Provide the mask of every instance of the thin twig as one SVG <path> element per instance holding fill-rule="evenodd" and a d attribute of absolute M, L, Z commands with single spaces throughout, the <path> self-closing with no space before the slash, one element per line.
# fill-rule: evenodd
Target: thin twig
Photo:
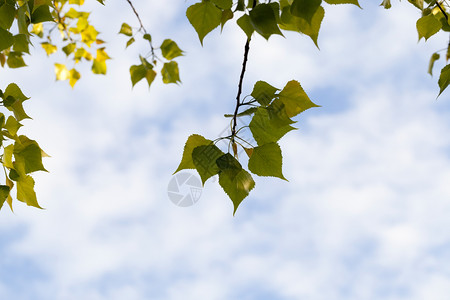
<path fill-rule="evenodd" d="M 447 14 L 446 12 L 439 3 L 437 0 L 436 3 L 437 6 L 441 11 L 444 15 L 444 16 L 447 21 L 447 23 L 449 19 Z"/>
<path fill-rule="evenodd" d="M 133 11 L 133 12 L 138 20 L 140 26 L 139 30 L 141 30 L 145 33 L 143 34 L 148 34 L 148 33 L 145 28 L 141 19 L 131 0 L 126 0 L 131 7 Z M 155 57 L 154 52 L 154 48 L 152 44 L 151 39 L 149 42 L 150 44 L 152 56 Z"/>

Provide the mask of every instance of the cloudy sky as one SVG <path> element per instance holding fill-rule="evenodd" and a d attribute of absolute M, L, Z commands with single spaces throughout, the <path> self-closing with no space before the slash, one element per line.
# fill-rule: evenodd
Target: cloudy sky
<path fill-rule="evenodd" d="M 232 204 L 213 177 L 206 183 L 199 201 L 188 209 L 176 206 L 168 199 L 167 186 L 180 160 L 184 143 L 190 134 L 195 133 L 214 139 L 229 125 L 223 114 L 233 112 L 245 37 L 234 24 L 228 23 L 222 34 L 215 31 L 205 38 L 203 49 L 184 15 L 186 9 L 194 1 L 135 1 L 136 6 L 155 43 L 168 37 L 176 40 L 187 55 L 179 59 L 182 85 L 161 85 L 159 80 L 149 89 L 141 82 L 132 90 L 128 70 L 147 49 L 136 44 L 124 50 L 126 39 L 116 34 L 122 22 L 138 26 L 131 10 L 124 1 L 106 1 L 106 7 L 91 3 L 92 20 L 102 33 L 111 57 L 107 76 L 95 76 L 85 72 L 73 91 L 66 82 L 55 82 L 52 65 L 59 57 L 47 59 L 43 49 L 36 47 L 26 69 L 0 71 L 1 88 L 15 81 L 31 99 L 24 106 L 33 120 L 24 121 L 24 132 L 39 143 L 52 157 L 44 160 L 49 173 L 36 174 L 38 200 L 45 210 L 38 210 L 16 202 L 14 214 L 5 206 L 0 212 L 0 299 L 128 299 L 159 299 L 172 300 L 215 299 L 275 300 L 294 299 L 447 299 L 450 292 L 450 153 L 450 95 L 447 90 L 437 101 L 437 79 L 426 74 L 429 57 L 436 50 L 446 47 L 449 38 L 444 34 L 419 43 L 414 24 L 420 13 L 405 1 L 394 1 L 392 10 L 385 10 L 372 1 L 361 0 L 362 10 L 354 6 L 327 7 L 317 50 L 308 37 L 290 33 L 285 38 L 274 36 L 268 42 L 258 37 L 252 41 L 244 92 L 249 94 L 256 80 L 264 80 L 281 89 L 288 80 L 299 80 L 314 102 L 322 106 L 301 114 L 297 123 L 299 130 L 291 132 L 281 141 L 284 159 L 283 171 L 289 182 L 273 178 L 256 178 L 256 188 L 232 217 Z"/>

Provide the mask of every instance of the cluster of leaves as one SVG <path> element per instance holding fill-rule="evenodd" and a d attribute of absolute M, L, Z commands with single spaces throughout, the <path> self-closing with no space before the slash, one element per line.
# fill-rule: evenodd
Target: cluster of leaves
<path fill-rule="evenodd" d="M 54 32 L 56 28 L 63 43 L 61 48 L 65 55 L 72 60 L 74 65 L 83 60 L 92 61 L 92 72 L 96 74 L 106 74 L 106 60 L 110 58 L 102 45 L 103 41 L 97 38 L 99 33 L 88 21 L 90 13 L 76 10 L 73 6 L 83 4 L 85 0 L 30 0 L 26 1 L 16 0 L 5 0 L 0 3 L 0 63 L 11 68 L 17 68 L 27 66 L 23 58 L 24 53 L 28 54 L 32 36 L 36 36 L 44 40 L 40 43 L 48 56 L 58 51 L 58 46 L 52 41 L 54 37 Z M 55 63 L 56 80 L 68 80 L 72 88 L 82 75 L 73 67 L 69 69 L 65 64 Z M 17 29 L 12 28 L 15 19 L 17 23 Z M 103 0 L 97 1 L 103 4 Z"/>
<path fill-rule="evenodd" d="M 204 0 L 191 6 L 187 10 L 186 14 L 190 22 L 196 31 L 202 44 L 205 36 L 214 29 L 220 26 L 223 28 L 226 22 L 232 19 L 237 15 L 239 16 L 236 21 L 238 26 L 242 29 L 249 39 L 255 31 L 267 40 L 272 34 L 283 35 L 282 30 L 294 31 L 309 36 L 317 46 L 320 27 L 325 14 L 324 8 L 322 5 L 322 0 L 292 0 L 268 1 L 265 3 L 260 3 L 256 0 L 251 0 L 247 1 L 241 0 L 236 1 L 228 0 Z M 359 6 L 358 0 L 324 0 L 325 3 L 332 4 L 353 4 Z"/>
<path fill-rule="evenodd" d="M 263 81 L 257 81 L 250 95 L 243 99 L 251 99 L 247 101 L 241 101 L 239 107 L 248 107 L 244 111 L 224 116 L 233 118 L 243 116 L 250 116 L 251 120 L 248 126 L 241 127 L 229 136 L 219 138 L 214 141 L 209 140 L 200 135 L 195 134 L 190 136 L 185 145 L 181 162 L 175 173 L 184 169 L 196 169 L 204 183 L 211 177 L 218 174 L 220 185 L 233 202 L 235 213 L 239 205 L 254 187 L 255 183 L 250 173 L 244 169 L 238 159 L 238 147 L 242 147 L 248 157 L 248 170 L 255 175 L 276 177 L 286 180 L 282 172 L 282 152 L 278 142 L 284 135 L 295 128 L 291 126 L 295 121 L 291 119 L 309 108 L 319 107 L 311 101 L 298 81 L 289 81 L 284 88 L 280 90 Z M 216 144 L 219 140 L 228 139 L 229 145 L 227 153 L 223 152 Z M 244 127 L 249 128 L 252 135 L 251 139 L 242 137 L 239 134 Z"/>
<path fill-rule="evenodd" d="M 9 116 L 0 112 L 0 146 L 4 152 L 1 156 L 1 161 L 5 174 L 5 184 L 0 186 L 0 209 L 6 201 L 12 210 L 12 200 L 11 191 L 15 185 L 17 191 L 16 198 L 30 206 L 41 208 L 37 201 L 34 189 L 34 180 L 30 174 L 36 171 L 46 171 L 42 163 L 42 157 L 47 156 L 42 150 L 36 141 L 30 139 L 24 135 L 18 135 L 18 131 L 22 125 L 20 122 L 24 119 L 30 118 L 25 112 L 23 106 L 23 102 L 29 98 L 25 96 L 16 84 L 10 83 L 4 91 L 0 90 L 0 104 L 10 112 Z"/>
<path fill-rule="evenodd" d="M 119 34 L 123 34 L 129 38 L 125 46 L 128 47 L 136 41 L 136 34 L 142 33 L 142 39 L 148 41 L 150 48 L 150 54 L 143 56 L 139 55 L 140 65 L 134 65 L 130 67 L 130 74 L 133 87 L 138 82 L 145 78 L 149 87 L 150 87 L 156 77 L 157 73 L 154 69 L 158 62 L 159 61 L 163 63 L 163 66 L 160 71 L 162 76 L 162 80 L 165 84 L 182 82 L 180 80 L 178 63 L 174 59 L 183 55 L 183 52 L 173 40 L 166 38 L 158 49 L 153 48 L 152 39 L 150 34 L 146 32 L 145 28 L 142 26 L 136 30 L 126 23 L 122 23 Z M 159 57 L 154 51 L 159 49 L 164 60 Z M 149 58 L 151 62 L 148 61 Z"/>
<path fill-rule="evenodd" d="M 421 17 L 416 21 L 416 26 L 418 33 L 419 41 L 423 38 L 427 40 L 434 35 L 441 31 L 450 33 L 450 26 L 448 12 L 449 8 L 445 0 L 443 1 L 429 0 L 407 0 L 421 11 Z M 445 59 L 446 65 L 442 68 L 438 82 L 440 89 L 439 95 L 447 88 L 450 83 L 450 65 L 447 63 L 450 58 L 450 41 L 446 47 L 432 54 L 429 63 L 428 72 L 431 76 L 436 61 L 440 59 L 441 55 L 438 53 L 445 51 Z M 391 8 L 390 0 L 384 0 L 381 5 L 387 9 Z"/>

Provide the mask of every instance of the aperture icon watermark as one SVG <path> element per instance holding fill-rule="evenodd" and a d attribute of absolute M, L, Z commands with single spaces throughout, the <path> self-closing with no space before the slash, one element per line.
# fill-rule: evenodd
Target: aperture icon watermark
<path fill-rule="evenodd" d="M 200 199 L 202 192 L 203 187 L 200 179 L 198 175 L 193 172 L 182 171 L 177 173 L 173 176 L 169 182 L 168 187 L 168 196 L 172 203 L 180 207 L 188 207 L 194 205 Z"/>

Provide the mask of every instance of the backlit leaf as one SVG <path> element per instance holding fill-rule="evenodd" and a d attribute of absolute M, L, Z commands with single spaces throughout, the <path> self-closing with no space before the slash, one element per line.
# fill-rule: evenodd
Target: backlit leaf
<path fill-rule="evenodd" d="M 42 42 L 44 43 L 41 43 L 42 48 L 44 49 L 47 55 L 48 56 L 56 52 L 57 50 L 57 46 L 54 45 L 47 42 Z"/>
<path fill-rule="evenodd" d="M 127 23 L 123 23 L 121 26 L 121 28 L 119 32 L 119 34 L 123 34 L 127 36 L 132 36 L 133 34 L 131 26 L 130 27 Z"/>
<path fill-rule="evenodd" d="M 249 170 L 253 173 L 260 176 L 271 176 L 280 178 L 286 180 L 282 173 L 282 157 L 281 150 L 278 144 L 273 142 L 259 146 L 253 148 L 253 153 L 249 159 L 248 166 Z"/>
<path fill-rule="evenodd" d="M 13 136 L 15 136 L 17 132 L 22 125 L 12 116 L 9 116 L 7 120 L 5 126 L 4 124 L 4 128 L 8 130 L 9 133 Z"/>
<path fill-rule="evenodd" d="M 446 65 L 441 71 L 439 80 L 438 81 L 438 82 L 440 89 L 439 95 L 447 88 L 450 83 L 450 65 Z"/>
<path fill-rule="evenodd" d="M 267 40 L 273 34 L 278 34 L 283 36 L 278 26 L 274 12 L 272 6 L 269 4 L 258 4 L 255 8 L 251 10 L 249 14 L 251 23 L 254 29 L 261 35 Z"/>
<path fill-rule="evenodd" d="M 419 41 L 422 37 L 426 40 L 438 32 L 442 27 L 441 23 L 438 19 L 437 20 L 433 14 L 429 14 L 431 15 L 424 16 L 417 20 L 417 21 L 416 25 L 419 36 Z"/>
<path fill-rule="evenodd" d="M 77 81 L 81 78 L 81 74 L 75 69 L 74 68 L 69 71 L 69 83 L 71 86 L 73 88 Z"/>
<path fill-rule="evenodd" d="M 26 35 L 22 34 L 19 34 L 14 36 L 14 40 L 13 51 L 29 53 L 29 39 Z"/>
<path fill-rule="evenodd" d="M 203 184 L 211 177 L 219 173 L 220 169 L 217 165 L 216 160 L 224 154 L 218 147 L 213 144 L 205 145 L 195 147 L 192 152 L 192 159 L 196 169 L 200 176 Z"/>
<path fill-rule="evenodd" d="M 234 15 L 231 9 L 226 9 L 222 11 L 221 24 L 221 29 L 222 31 L 225 24 L 228 20 L 231 20 L 234 16 Z"/>
<path fill-rule="evenodd" d="M 30 118 L 25 112 L 23 108 L 23 102 L 29 98 L 24 95 L 20 89 L 16 84 L 12 83 L 13 84 L 9 84 L 4 93 L 5 98 L 9 101 L 5 101 L 4 104 L 8 110 L 12 111 L 17 121 L 20 121 L 26 118 Z"/>
<path fill-rule="evenodd" d="M 55 64 L 55 70 L 56 80 L 62 80 L 60 81 L 66 80 L 70 78 L 70 73 L 66 66 L 62 64 L 56 63 Z"/>
<path fill-rule="evenodd" d="M 183 55 L 183 52 L 178 46 L 175 42 L 169 39 L 165 39 L 167 40 L 164 40 L 160 47 L 163 57 L 167 59 L 167 60 L 171 60 L 175 58 Z"/>
<path fill-rule="evenodd" d="M 335 5 L 336 4 L 353 4 L 359 7 L 360 7 L 358 0 L 325 0 L 326 3 Z"/>
<path fill-rule="evenodd" d="M 92 68 L 91 68 L 93 73 L 96 74 L 100 74 L 105 75 L 107 71 L 107 68 L 105 60 L 101 60 L 96 58 L 93 61 Z"/>
<path fill-rule="evenodd" d="M 296 128 L 289 125 L 283 126 L 278 126 L 270 119 L 268 111 L 264 108 L 258 108 L 249 125 L 251 131 L 256 142 L 260 145 L 267 144 L 267 143 L 276 142 L 284 136 L 288 132 Z"/>
<path fill-rule="evenodd" d="M 233 5 L 233 1 L 231 0 L 212 0 L 213 3 L 217 6 L 222 9 L 231 9 L 232 5 Z"/>
<path fill-rule="evenodd" d="M 290 12 L 289 7 L 285 7 L 282 12 L 281 19 L 283 23 L 279 25 L 281 29 L 295 31 L 308 35 L 313 41 L 318 48 L 318 37 L 320 29 L 321 24 L 325 14 L 324 8 L 320 6 L 312 18 L 311 23 L 309 23 L 304 19 L 294 16 Z"/>
<path fill-rule="evenodd" d="M 263 81 L 259 81 L 255 83 L 251 96 L 259 103 L 263 106 L 267 106 L 275 97 L 275 93 L 279 90 L 278 89 Z"/>
<path fill-rule="evenodd" d="M 250 16 L 246 14 L 245 14 L 241 16 L 237 21 L 238 26 L 243 30 L 246 35 L 248 39 L 250 39 L 254 31 L 254 29 L 250 19 Z"/>
<path fill-rule="evenodd" d="M 16 11 L 14 6 L 12 3 L 4 2 L 2 6 L 0 6 L 0 28 L 6 30 L 10 29 L 13 23 L 15 16 Z M 0 36 L 0 44 L 2 40 Z"/>
<path fill-rule="evenodd" d="M 189 137 L 185 144 L 182 159 L 177 169 L 174 173 L 174 174 L 181 170 L 186 169 L 195 169 L 195 166 L 192 157 L 192 153 L 194 149 L 195 148 L 199 146 L 205 145 L 209 145 L 213 142 L 207 139 L 206 140 L 203 136 L 196 134 L 194 134 L 190 136 Z"/>
<path fill-rule="evenodd" d="M 14 42 L 14 38 L 12 34 L 8 31 L 2 28 L 0 28 L 0 51 L 2 51 L 5 49 L 7 49 L 12 46 Z"/>
<path fill-rule="evenodd" d="M 237 209 L 244 198 L 246 198 L 254 187 L 255 183 L 253 179 L 249 173 L 245 170 L 241 169 L 236 175 L 234 171 L 227 170 L 219 172 L 219 184 L 230 198 L 232 200 L 234 208 L 233 215 L 235 214 Z"/>
<path fill-rule="evenodd" d="M 318 105 L 314 104 L 309 98 L 303 89 L 298 81 L 293 80 L 288 82 L 279 95 L 279 98 L 285 105 L 286 112 L 288 117 L 293 117 L 306 110 L 313 107 L 318 107 Z"/>
<path fill-rule="evenodd" d="M 163 82 L 167 84 L 170 83 L 176 83 L 180 82 L 179 71 L 177 62 L 173 61 L 170 62 L 166 63 L 165 63 L 161 71 L 161 74 L 163 78 Z"/>
<path fill-rule="evenodd" d="M 0 185 L 0 209 L 1 209 L 8 196 L 9 196 L 10 190 L 9 186 L 5 185 Z"/>
<path fill-rule="evenodd" d="M 290 11 L 292 15 L 301 18 L 305 20 L 310 24 L 314 15 L 317 11 L 321 4 L 322 0 L 294 0 L 291 6 Z"/>
<path fill-rule="evenodd" d="M 206 35 L 221 24 L 222 11 L 218 8 L 210 1 L 203 1 L 200 3 L 194 4 L 187 9 L 186 14 L 189 21 L 196 31 L 199 37 L 201 43 L 203 46 L 203 40 Z"/>
<path fill-rule="evenodd" d="M 126 44 L 126 48 L 127 48 L 136 41 L 135 40 L 134 38 L 130 38 L 127 42 Z"/>
<path fill-rule="evenodd" d="M 34 180 L 31 176 L 27 175 L 22 176 L 22 174 L 17 182 L 17 199 L 24 202 L 29 206 L 31 206 L 42 209 L 39 205 L 37 201 L 36 194 L 34 190 L 34 186 L 35 184 Z"/>
<path fill-rule="evenodd" d="M 12 158 L 13 153 L 14 149 L 14 145 L 12 144 L 11 144 L 4 148 L 4 152 L 2 160 L 3 165 L 8 168 L 14 168 Z"/>
<path fill-rule="evenodd" d="M 437 53 L 433 53 L 431 57 L 429 63 L 428 72 L 431 76 L 432 75 L 432 71 L 435 63 L 440 57 L 441 56 Z"/>

